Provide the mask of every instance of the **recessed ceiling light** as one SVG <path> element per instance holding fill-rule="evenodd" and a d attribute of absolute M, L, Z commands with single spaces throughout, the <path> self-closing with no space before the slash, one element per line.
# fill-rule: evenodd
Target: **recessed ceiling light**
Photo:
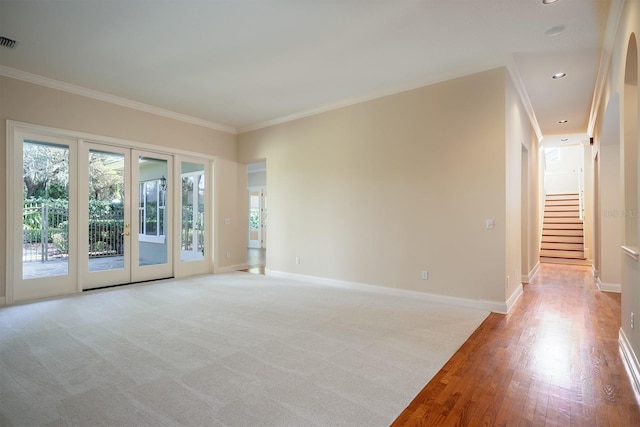
<path fill-rule="evenodd" d="M 557 35 L 561 33 L 565 30 L 565 26 L 563 25 L 559 25 L 552 27 L 545 31 L 545 35 L 552 37 Z"/>
<path fill-rule="evenodd" d="M 566 73 L 560 72 L 561 73 L 557 73 L 552 76 L 553 79 L 560 79 L 566 76 Z"/>
<path fill-rule="evenodd" d="M 546 5 L 555 3 L 559 0 L 542 0 L 542 3 Z"/>
<path fill-rule="evenodd" d="M 562 138 L 561 141 L 564 142 L 568 141 L 570 139 L 566 138 Z"/>
<path fill-rule="evenodd" d="M 568 120 L 564 119 L 557 122 L 560 124 L 563 124 L 568 122 Z"/>

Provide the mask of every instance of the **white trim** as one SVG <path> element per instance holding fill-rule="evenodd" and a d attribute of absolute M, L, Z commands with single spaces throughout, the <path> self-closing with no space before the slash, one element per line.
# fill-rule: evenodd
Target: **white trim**
<path fill-rule="evenodd" d="M 639 260 L 640 253 L 638 251 L 638 247 L 632 246 L 624 246 L 625 245 L 621 246 L 622 251 L 623 249 L 624 254 L 637 261 Z"/>
<path fill-rule="evenodd" d="M 420 88 L 439 83 L 505 66 L 506 61 L 497 59 L 493 61 L 489 60 L 487 62 L 446 72 L 410 83 L 376 91 L 362 96 L 357 96 L 341 101 L 285 116 L 246 126 L 241 126 L 237 128 L 237 133 L 240 134 L 257 130 L 281 124 L 350 106 Z"/>
<path fill-rule="evenodd" d="M 622 360 L 624 364 L 628 369 L 630 373 L 637 392 L 640 392 L 640 365 L 631 345 L 626 336 L 623 329 L 621 327 L 619 330 L 619 339 L 618 337 L 619 348 L 622 355 Z"/>
<path fill-rule="evenodd" d="M 316 115 L 349 106 L 389 96 L 443 82 L 500 67 L 505 67 L 510 75 L 524 107 L 530 120 L 531 125 L 539 141 L 543 140 L 543 136 L 529 97 L 512 55 L 510 55 L 503 61 L 493 62 L 474 67 L 469 67 L 453 73 L 444 73 L 409 84 L 375 92 L 367 95 L 351 98 L 343 101 L 296 113 L 255 124 L 237 128 L 237 133 L 241 134 Z"/>
<path fill-rule="evenodd" d="M 596 279 L 596 284 L 598 289 L 603 292 L 608 292 L 621 293 L 622 289 L 622 285 L 617 283 L 610 283 L 602 282 L 598 276 Z"/>
<path fill-rule="evenodd" d="M 171 155 L 184 155 L 202 159 L 215 160 L 219 157 L 217 156 L 185 150 L 178 148 L 151 144 L 120 138 L 111 137 L 66 129 L 39 125 L 19 121 L 7 120 L 7 135 L 9 136 L 10 128 L 14 130 L 17 129 L 26 132 L 43 134 L 48 136 L 80 140 L 91 143 L 105 144 L 128 149 L 136 149 L 144 151 L 152 151 L 156 153 Z"/>
<path fill-rule="evenodd" d="M 56 80 L 46 77 L 26 72 L 5 66 L 0 65 L 0 75 L 38 85 L 86 97 L 152 114 L 207 128 L 236 135 L 236 128 L 168 110 L 109 94 Z"/>
<path fill-rule="evenodd" d="M 213 235 L 208 229 L 212 223 L 211 217 L 213 217 L 210 196 L 213 192 L 212 187 L 212 162 L 205 159 L 178 155 L 174 156 L 174 175 L 175 179 L 174 186 L 176 190 L 174 193 L 174 209 L 173 214 L 178 220 L 174 222 L 174 236 L 176 236 L 176 243 L 174 246 L 174 277 L 178 278 L 182 277 L 191 276 L 195 274 L 212 274 L 212 258 L 213 260 L 211 240 Z M 182 179 L 186 176 L 191 176 L 195 177 L 200 176 L 201 173 L 204 177 L 205 185 L 204 198 L 202 202 L 205 206 L 205 222 L 204 227 L 205 233 L 204 250 L 205 256 L 199 259 L 184 261 L 182 259 L 181 239 L 182 215 Z M 200 171 L 195 171 L 182 174 L 182 166 L 183 162 L 201 165 L 204 168 Z"/>
<path fill-rule="evenodd" d="M 533 129 L 539 142 L 544 138 L 536 116 L 527 91 L 514 59 L 511 55 L 506 66 L 518 94 L 525 110 L 529 118 L 531 126 Z"/>
<path fill-rule="evenodd" d="M 7 120 L 6 129 L 6 169 L 4 178 L 5 180 L 6 221 L 4 225 L 6 233 L 5 251 L 5 265 L 6 269 L 5 274 L 5 303 L 12 304 L 14 300 L 13 283 L 14 273 L 14 263 L 8 255 L 14 252 L 13 247 L 15 239 L 15 227 L 11 226 L 15 223 L 14 207 L 13 198 L 14 191 L 12 187 L 14 181 L 15 167 L 17 167 L 14 160 L 15 154 L 14 136 L 17 128 L 13 122 Z"/>
<path fill-rule="evenodd" d="M 610 6 L 608 20 L 602 48 L 598 71 L 591 106 L 587 130 L 587 134 L 592 138 L 594 135 L 598 113 L 602 99 L 603 92 L 606 86 L 607 77 L 610 69 L 611 60 L 616 38 L 625 0 L 613 0 Z"/>
<path fill-rule="evenodd" d="M 522 297 L 523 293 L 523 285 L 519 284 L 509 298 L 507 299 L 506 304 L 506 310 L 503 312 L 498 312 L 504 314 L 505 314 L 509 313 L 519 299 Z"/>
<path fill-rule="evenodd" d="M 535 277 L 536 273 L 537 274 L 540 267 L 540 262 L 538 261 L 528 274 L 523 274 L 522 277 L 522 282 L 523 284 L 527 284 L 531 282 Z"/>
<path fill-rule="evenodd" d="M 538 259 L 538 261 L 536 264 L 529 273 L 529 281 L 532 281 L 537 275 L 540 269 L 541 265 L 541 264 Z"/>
<path fill-rule="evenodd" d="M 507 314 L 507 304 L 498 301 L 482 300 L 474 300 L 470 299 L 415 291 L 402 289 L 385 287 L 376 285 L 359 283 L 319 277 L 265 269 L 265 274 L 269 276 L 300 281 L 314 284 L 379 293 L 390 295 L 417 298 L 427 301 L 444 304 L 494 312 L 503 314 Z"/>

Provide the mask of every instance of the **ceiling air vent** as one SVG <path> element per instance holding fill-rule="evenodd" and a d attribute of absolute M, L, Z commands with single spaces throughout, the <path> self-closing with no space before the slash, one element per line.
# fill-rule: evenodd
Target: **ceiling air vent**
<path fill-rule="evenodd" d="M 15 40 L 2 36 L 0 36 L 0 46 L 1 46 L 9 48 L 14 48 L 17 42 Z"/>

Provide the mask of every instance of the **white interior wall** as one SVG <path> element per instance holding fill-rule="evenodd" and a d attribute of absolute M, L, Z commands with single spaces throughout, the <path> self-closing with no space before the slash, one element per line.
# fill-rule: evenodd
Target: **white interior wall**
<path fill-rule="evenodd" d="M 578 193 L 580 189 L 579 179 L 584 179 L 580 172 L 584 164 L 583 150 L 581 145 L 578 144 L 570 146 L 548 148 L 547 150 L 557 150 L 558 157 L 546 156 L 545 185 L 547 194 L 555 194 Z"/>
<path fill-rule="evenodd" d="M 601 248 L 599 274 L 602 283 L 620 286 L 621 282 L 621 254 L 620 247 L 622 243 L 623 223 L 623 207 L 619 173 L 620 169 L 620 149 L 619 145 L 600 145 L 600 184 Z"/>
<path fill-rule="evenodd" d="M 269 268 L 276 271 L 446 295 L 477 300 L 505 301 L 506 231 L 505 69 L 496 69 L 239 135 L 239 160 L 246 163 L 265 158 L 270 166 L 267 181 L 269 192 L 269 226 L 270 240 L 267 262 Z M 516 142 L 517 166 L 508 176 L 517 176 L 517 224 L 509 224 L 520 230 L 520 138 Z M 485 227 L 486 219 L 494 219 L 495 229 Z M 429 280 L 421 280 L 421 270 L 429 270 Z M 519 283 L 520 256 L 516 256 Z"/>

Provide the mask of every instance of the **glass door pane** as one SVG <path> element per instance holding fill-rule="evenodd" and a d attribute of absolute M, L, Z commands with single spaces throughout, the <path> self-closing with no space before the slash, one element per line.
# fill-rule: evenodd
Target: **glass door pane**
<path fill-rule="evenodd" d="M 249 192 L 249 228 L 248 232 L 249 238 L 249 248 L 261 248 L 261 190 L 253 190 Z"/>
<path fill-rule="evenodd" d="M 139 249 L 138 266 L 144 266 L 162 264 L 167 264 L 168 248 L 166 235 L 167 229 L 167 191 L 168 183 L 167 179 L 168 169 L 166 160 L 140 156 L 138 160 L 139 174 L 138 217 L 139 231 Z"/>
<path fill-rule="evenodd" d="M 106 152 L 92 149 L 89 153 L 88 165 L 89 173 L 88 190 L 89 194 L 88 213 L 88 268 L 90 272 L 124 268 L 124 259 L 128 255 L 124 242 L 130 230 L 129 224 L 124 221 L 124 213 L 125 191 L 125 155 L 121 153 Z"/>
<path fill-rule="evenodd" d="M 32 140 L 23 140 L 23 169 L 22 248 L 22 279 L 30 279 L 55 276 L 65 276 L 69 274 L 69 203 L 70 151 L 68 146 Z"/>
<path fill-rule="evenodd" d="M 81 223 L 80 247 L 82 262 L 83 289 L 89 289 L 131 282 L 131 268 L 130 257 L 131 249 L 130 178 L 130 149 L 92 143 L 85 143 L 81 155 L 80 177 L 83 184 L 80 189 Z"/>
<path fill-rule="evenodd" d="M 78 291 L 77 268 L 78 264 L 77 235 L 77 188 L 76 183 L 77 141 L 64 138 L 27 132 L 15 128 L 10 133 L 7 143 L 7 152 L 10 161 L 6 164 L 10 186 L 7 190 L 10 223 L 7 228 L 7 242 L 10 248 L 7 265 L 8 275 L 6 300 L 9 304 L 17 301 L 49 297 Z"/>
<path fill-rule="evenodd" d="M 171 227 L 172 203 L 172 157 L 163 154 L 133 150 L 133 171 L 132 179 L 135 184 L 134 189 L 133 199 L 137 205 L 137 218 L 132 225 L 131 232 L 132 240 L 132 282 L 162 278 L 173 277 Z"/>
<path fill-rule="evenodd" d="M 181 162 L 181 241 L 180 260 L 184 262 L 202 260 L 205 256 L 204 252 L 205 234 L 205 203 L 204 198 L 205 184 L 204 165 L 186 162 Z"/>

